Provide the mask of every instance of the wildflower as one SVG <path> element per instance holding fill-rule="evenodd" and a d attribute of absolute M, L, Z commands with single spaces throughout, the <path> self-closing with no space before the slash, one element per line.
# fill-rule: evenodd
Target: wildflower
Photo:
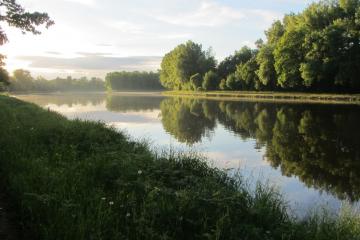
<path fill-rule="evenodd" d="M 114 203 L 115 202 L 111 201 L 110 200 L 109 205 L 114 205 Z"/>
<path fill-rule="evenodd" d="M 131 215 L 132 214 L 128 213 L 127 212 L 126 217 L 130 217 Z"/>
<path fill-rule="evenodd" d="M 104 197 L 102 197 L 101 200 L 105 201 L 107 199 Z"/>
<path fill-rule="evenodd" d="M 138 174 L 141 175 L 142 174 L 142 170 L 138 170 Z"/>

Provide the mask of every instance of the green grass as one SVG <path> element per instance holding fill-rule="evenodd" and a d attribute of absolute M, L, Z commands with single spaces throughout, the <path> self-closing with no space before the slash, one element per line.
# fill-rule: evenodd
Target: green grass
<path fill-rule="evenodd" d="M 347 212 L 332 217 L 322 213 L 299 221 L 290 215 L 281 195 L 270 187 L 260 186 L 253 192 L 249 191 L 239 178 L 231 178 L 223 171 L 209 167 L 199 156 L 177 155 L 160 156 L 151 152 L 146 144 L 129 140 L 125 135 L 107 127 L 101 123 L 77 121 L 71 121 L 58 114 L 10 97 L 0 96 L 0 177 L 8 195 L 13 203 L 23 230 L 35 239 L 164 239 L 238 239 L 321 240 L 338 239 L 345 240 L 360 239 L 360 216 Z"/>
<path fill-rule="evenodd" d="M 205 98 L 213 99 L 232 100 L 239 100 L 239 99 L 251 101 L 263 101 L 286 102 L 300 102 L 304 103 L 308 102 L 312 103 L 341 104 L 360 104 L 360 94 L 340 94 L 318 93 L 312 93 L 290 92 L 266 92 L 244 91 L 165 91 L 162 95 L 169 96 L 183 96 Z"/>

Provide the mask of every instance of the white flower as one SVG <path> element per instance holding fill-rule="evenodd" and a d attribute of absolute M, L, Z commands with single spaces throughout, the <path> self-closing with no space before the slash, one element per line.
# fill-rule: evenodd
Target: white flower
<path fill-rule="evenodd" d="M 114 203 L 115 202 L 111 201 L 110 200 L 109 205 L 114 205 Z"/>
<path fill-rule="evenodd" d="M 101 200 L 105 201 L 107 199 L 104 197 L 102 197 Z"/>
<path fill-rule="evenodd" d="M 138 174 L 141 175 L 142 174 L 142 170 L 138 170 Z"/>
<path fill-rule="evenodd" d="M 130 217 L 131 215 L 132 214 L 128 213 L 127 212 L 126 217 Z"/>

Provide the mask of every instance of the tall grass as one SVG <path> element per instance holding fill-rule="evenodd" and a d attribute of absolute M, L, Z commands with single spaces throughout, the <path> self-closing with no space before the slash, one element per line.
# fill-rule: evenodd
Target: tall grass
<path fill-rule="evenodd" d="M 225 172 L 210 167 L 199 157 L 187 155 L 158 156 L 152 153 L 146 144 L 130 141 L 125 135 L 105 126 L 101 123 L 78 121 L 70 121 L 58 114 L 6 96 L 0 96 L 0 177 L 9 197 L 16 207 L 19 220 L 25 233 L 36 239 L 203 239 L 347 239 L 360 239 L 360 216 L 349 213 L 337 216 L 315 215 L 300 221 L 289 215 L 281 195 L 269 187 L 260 186 L 253 192 L 248 191 L 240 178 L 230 178 Z"/>

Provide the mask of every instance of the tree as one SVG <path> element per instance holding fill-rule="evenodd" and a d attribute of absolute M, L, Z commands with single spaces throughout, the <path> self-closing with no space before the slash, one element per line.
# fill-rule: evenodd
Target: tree
<path fill-rule="evenodd" d="M 179 45 L 174 49 L 165 55 L 162 61 L 161 66 L 160 79 L 161 83 L 165 88 L 181 90 L 181 89 L 188 90 L 191 86 L 190 81 L 190 77 L 198 73 L 203 76 L 208 71 L 215 68 L 216 62 L 210 50 L 206 51 L 202 50 L 202 45 L 189 41 L 184 44 Z"/>
<path fill-rule="evenodd" d="M 237 65 L 244 63 L 251 59 L 252 55 L 253 57 L 253 51 L 248 47 L 246 46 L 237 51 L 232 55 L 226 58 L 221 62 L 217 68 L 217 72 L 220 78 L 227 78 L 230 74 L 235 73 Z"/>
<path fill-rule="evenodd" d="M 202 76 L 198 73 L 195 74 L 190 77 L 190 82 L 192 86 L 193 90 L 197 90 L 201 89 L 203 80 Z"/>
<path fill-rule="evenodd" d="M 220 82 L 219 87 L 221 90 L 228 90 L 228 88 L 226 84 L 226 79 L 222 79 Z"/>
<path fill-rule="evenodd" d="M 275 21 L 270 28 L 266 31 L 265 32 L 266 38 L 267 36 L 267 43 L 271 45 L 272 45 L 276 44 L 283 35 L 285 31 L 285 28 L 281 21 L 277 20 L 279 21 Z"/>
<path fill-rule="evenodd" d="M 85 91 L 104 91 L 105 89 L 103 80 L 98 78 L 94 78 L 88 79 L 84 77 L 77 79 L 71 77 L 63 78 L 59 78 L 48 80 L 42 77 L 38 77 L 35 79 L 32 77 L 29 71 L 20 69 L 14 71 L 13 76 L 10 80 L 9 87 L 10 92 L 59 92 L 78 91 L 76 92 Z"/>
<path fill-rule="evenodd" d="M 275 21 L 265 33 L 267 41 L 259 40 L 255 42 L 257 49 L 252 49 L 245 47 L 224 59 L 216 68 L 218 79 L 222 79 L 216 88 L 234 90 L 276 90 L 322 92 L 360 92 L 360 0 L 326 0 L 311 4 L 303 11 L 297 14 L 292 13 L 285 16 L 282 21 Z M 166 55 L 162 63 L 161 81 L 164 86 L 171 89 L 188 90 L 199 89 L 198 85 L 194 88 L 194 81 L 190 80 L 191 76 L 198 73 L 205 78 L 205 73 L 214 70 L 214 61 L 207 52 L 202 51 L 201 45 L 189 42 L 179 46 Z M 208 79 L 202 83 L 206 89 L 215 89 Z M 202 67 L 206 59 L 212 60 L 212 64 Z"/>
<path fill-rule="evenodd" d="M 238 79 L 240 80 L 241 86 L 241 90 L 254 90 L 252 89 L 260 90 L 261 87 L 259 79 L 257 75 L 256 74 L 258 67 L 255 56 L 248 61 L 237 66 L 236 74 Z"/>
<path fill-rule="evenodd" d="M 284 34 L 276 45 L 274 52 L 275 63 L 275 67 L 278 77 L 277 83 L 283 88 L 288 89 L 299 89 L 303 85 L 300 70 L 301 63 L 304 58 L 304 52 L 303 45 L 305 33 L 303 28 L 297 28 L 289 30 Z"/>
<path fill-rule="evenodd" d="M 258 70 L 256 70 L 256 73 L 261 83 L 265 88 L 270 90 L 274 90 L 277 84 L 277 78 L 275 68 L 274 66 L 275 62 L 273 52 L 273 48 L 270 44 L 266 44 L 261 47 L 256 57 L 256 61 L 259 66 Z"/>
<path fill-rule="evenodd" d="M 240 82 L 236 77 L 235 73 L 232 74 L 231 74 L 227 77 L 226 81 L 226 85 L 227 89 L 232 90 L 236 90 L 240 88 Z"/>
<path fill-rule="evenodd" d="M 204 78 L 203 83 L 202 85 L 204 90 L 215 90 L 217 89 L 219 85 L 219 80 L 220 82 L 218 75 L 212 70 L 211 70 L 205 74 Z"/>
<path fill-rule="evenodd" d="M 43 24 L 47 28 L 54 24 L 54 21 L 50 19 L 47 13 L 33 12 L 28 12 L 19 4 L 14 0 L 0 0 L 0 6 L 1 10 L 0 17 L 0 22 L 6 22 L 10 26 L 20 29 L 24 33 L 29 32 L 35 34 L 41 34 L 37 27 Z M 4 67 L 4 56 L 0 54 L 0 85 L 8 84 L 8 75 Z M 7 36 L 0 25 L 0 45 L 5 44 L 8 40 Z"/>
<path fill-rule="evenodd" d="M 121 71 L 123 72 L 111 72 L 106 75 L 105 82 L 106 87 L 108 91 L 115 90 L 115 91 L 130 90 L 162 90 L 163 88 L 161 84 L 160 85 L 159 73 L 149 72 L 141 72 L 137 71 L 131 72 Z"/>
<path fill-rule="evenodd" d="M 9 79 L 10 81 L 9 75 L 5 68 L 3 67 L 5 66 L 4 59 L 6 57 L 0 54 L 0 91 L 6 90 L 5 89 L 5 88 L 9 83 Z"/>

